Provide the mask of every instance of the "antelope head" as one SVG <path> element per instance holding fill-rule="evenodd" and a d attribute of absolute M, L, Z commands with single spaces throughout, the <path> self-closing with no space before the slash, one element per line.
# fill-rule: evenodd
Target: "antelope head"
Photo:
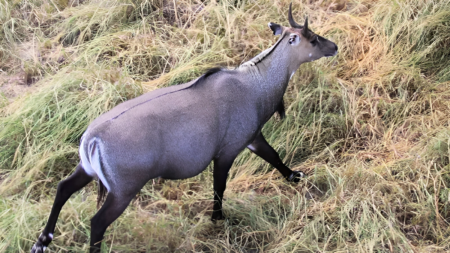
<path fill-rule="evenodd" d="M 300 25 L 295 22 L 292 15 L 291 2 L 289 9 L 288 19 L 291 27 L 285 27 L 275 23 L 269 23 L 269 28 L 273 31 L 274 35 L 282 35 L 280 40 L 286 40 L 288 44 L 286 52 L 290 60 L 289 66 L 295 68 L 289 72 L 293 73 L 299 67 L 301 63 L 313 61 L 323 57 L 328 57 L 335 56 L 338 51 L 337 45 L 329 40 L 312 32 L 308 27 L 308 19 L 306 18 L 304 25 Z"/>

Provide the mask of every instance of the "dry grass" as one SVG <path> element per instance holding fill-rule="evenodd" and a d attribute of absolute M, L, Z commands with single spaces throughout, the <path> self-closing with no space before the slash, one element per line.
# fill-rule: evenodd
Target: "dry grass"
<path fill-rule="evenodd" d="M 294 1 L 293 5 L 299 23 L 303 16 L 309 16 L 313 30 L 339 44 L 339 56 L 303 65 L 292 80 L 285 96 L 287 116 L 283 122 L 274 117 L 264 128 L 264 134 L 290 167 L 307 172 L 308 177 L 297 185 L 285 184 L 276 170 L 246 150 L 238 157 L 230 174 L 224 207 L 229 220 L 215 225 L 209 221 L 212 205 L 212 174 L 210 168 L 197 177 L 180 181 L 152 181 L 147 184 L 125 212 L 108 230 L 105 239 L 104 252 L 446 252 L 450 250 L 450 90 L 450 2 L 442 0 L 371 1 L 367 0 Z M 44 225 L 51 207 L 57 183 L 71 172 L 76 165 L 79 138 L 89 123 L 100 114 L 123 101 L 155 88 L 189 81 L 214 65 L 236 67 L 276 41 L 266 25 L 269 21 L 287 25 L 287 1 L 254 1 L 236 0 L 208 1 L 186 0 L 177 1 L 147 0 L 82 1 L 74 0 L 0 0 L 0 236 L 0 252 L 28 252 Z M 86 251 L 89 234 L 89 221 L 95 212 L 96 186 L 92 184 L 71 198 L 61 213 L 50 252 Z"/>

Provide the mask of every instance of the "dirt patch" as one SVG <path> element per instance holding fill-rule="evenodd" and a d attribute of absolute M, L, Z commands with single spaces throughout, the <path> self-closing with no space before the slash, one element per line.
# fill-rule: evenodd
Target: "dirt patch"
<path fill-rule="evenodd" d="M 32 62 L 38 62 L 37 58 L 38 54 L 36 48 L 36 44 L 32 41 L 23 43 L 16 48 L 16 56 L 12 58 L 10 64 L 8 72 L 0 69 L 0 96 L 6 99 L 10 104 L 16 97 L 26 92 L 30 89 L 32 83 L 38 80 L 34 65 L 36 64 L 29 64 Z"/>
<path fill-rule="evenodd" d="M 192 219 L 199 214 L 203 212 L 205 212 L 204 216 L 211 216 L 212 214 L 213 205 L 214 201 L 211 199 L 209 200 L 202 200 L 196 201 L 192 203 L 187 203 L 182 205 L 182 210 L 185 216 L 186 216 L 191 219 Z"/>
<path fill-rule="evenodd" d="M 15 98 L 26 92 L 29 92 L 34 83 L 38 82 L 44 75 L 44 70 L 52 72 L 57 70 L 66 63 L 66 59 L 70 56 L 67 52 L 72 52 L 71 49 L 64 50 L 63 46 L 58 44 L 53 44 L 49 41 L 39 46 L 37 42 L 33 40 L 19 44 L 16 49 L 16 55 L 12 61 L 7 71 L 0 69 L 0 97 L 6 98 L 7 103 L 11 103 Z"/>
<path fill-rule="evenodd" d="M 31 86 L 26 84 L 25 75 L 24 73 L 20 73 L 14 74 L 11 75 L 6 73 L 7 72 L 0 71 L 0 96 L 1 96 L 7 99 L 8 103 L 10 103 L 18 96 L 28 91 L 31 87 Z"/>

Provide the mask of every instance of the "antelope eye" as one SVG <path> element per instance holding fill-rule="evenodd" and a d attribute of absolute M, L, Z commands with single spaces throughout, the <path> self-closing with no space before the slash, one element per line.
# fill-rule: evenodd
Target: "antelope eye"
<path fill-rule="evenodd" d="M 289 39 L 289 43 L 292 44 L 294 41 L 295 43 L 295 41 L 297 37 L 297 35 L 293 34 L 292 34 Z"/>

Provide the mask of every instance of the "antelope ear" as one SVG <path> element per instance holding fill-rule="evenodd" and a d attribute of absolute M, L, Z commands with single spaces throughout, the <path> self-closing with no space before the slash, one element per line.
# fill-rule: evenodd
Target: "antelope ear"
<path fill-rule="evenodd" d="M 282 26 L 278 24 L 270 22 L 269 21 L 268 25 L 271 30 L 272 30 L 274 35 L 278 35 L 282 34 Z"/>

